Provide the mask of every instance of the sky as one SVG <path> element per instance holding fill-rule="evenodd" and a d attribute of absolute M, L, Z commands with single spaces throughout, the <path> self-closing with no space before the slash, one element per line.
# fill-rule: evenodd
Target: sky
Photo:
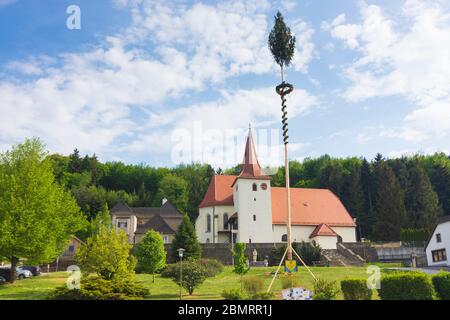
<path fill-rule="evenodd" d="M 76 147 L 83 154 L 96 154 L 101 161 L 119 161 L 169 167 L 185 162 L 208 162 L 217 167 L 231 167 L 242 160 L 246 135 L 251 124 L 261 165 L 276 165 L 283 162 L 280 99 L 274 88 L 280 81 L 279 67 L 274 63 L 267 46 L 267 37 L 278 9 L 282 12 L 297 41 L 293 62 L 286 70 L 286 79 L 296 87 L 287 99 L 289 122 L 289 158 L 301 160 L 326 154 L 337 157 L 362 156 L 372 159 L 378 151 L 388 158 L 417 153 L 450 152 L 450 0 L 368 0 L 364 1 L 330 0 L 231 1 L 85 0 L 0 0 L 0 151 L 5 151 L 26 138 L 40 137 L 50 152 L 69 154 Z M 68 28 L 68 23 L 74 19 L 80 22 L 80 28 Z M 69 9 L 73 4 L 79 8 L 79 16 Z"/>

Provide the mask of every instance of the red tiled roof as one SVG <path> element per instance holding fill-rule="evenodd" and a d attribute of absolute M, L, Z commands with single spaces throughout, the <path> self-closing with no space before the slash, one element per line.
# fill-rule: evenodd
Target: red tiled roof
<path fill-rule="evenodd" d="M 292 225 L 315 225 L 326 224 L 329 226 L 356 226 L 352 218 L 337 196 L 329 190 L 325 189 L 317 189 L 291 188 L 291 215 Z M 237 177 L 235 176 L 217 175 L 212 179 L 205 196 L 199 207 L 201 208 L 210 206 L 221 205 L 233 205 L 233 193 L 232 186 Z M 286 207 L 285 188 L 275 187 L 271 187 L 272 209 L 272 223 L 282 225 L 286 224 Z"/>
<path fill-rule="evenodd" d="M 212 179 L 209 186 L 207 191 L 202 201 L 199 206 L 200 208 L 217 205 L 233 205 L 233 193 L 232 186 L 237 177 L 230 175 L 215 175 Z"/>
<path fill-rule="evenodd" d="M 314 230 L 309 237 L 309 238 L 313 238 L 317 236 L 337 236 L 337 234 L 326 224 L 319 224 Z"/>
<path fill-rule="evenodd" d="M 318 225 L 324 223 L 330 226 L 356 226 L 352 218 L 337 196 L 328 189 L 320 189 L 290 188 L 291 200 L 291 217 L 292 225 Z M 286 188 L 273 187 L 271 192 L 272 198 L 272 220 L 273 224 L 286 224 Z"/>

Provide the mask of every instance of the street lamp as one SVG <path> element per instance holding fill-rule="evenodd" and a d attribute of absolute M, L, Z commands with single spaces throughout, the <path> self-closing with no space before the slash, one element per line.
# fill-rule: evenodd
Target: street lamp
<path fill-rule="evenodd" d="M 177 250 L 180 260 L 180 285 L 179 283 L 180 289 L 180 300 L 182 300 L 182 270 L 183 254 L 185 250 L 186 249 L 181 248 L 177 249 Z"/>

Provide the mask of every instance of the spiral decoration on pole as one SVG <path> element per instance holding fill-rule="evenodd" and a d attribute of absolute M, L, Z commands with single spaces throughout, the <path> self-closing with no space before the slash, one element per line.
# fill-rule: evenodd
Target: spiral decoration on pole
<path fill-rule="evenodd" d="M 294 88 L 292 84 L 286 83 L 284 80 L 281 84 L 276 87 L 276 92 L 280 95 L 282 103 L 282 120 L 283 140 L 285 145 L 289 144 L 288 143 L 289 136 L 288 135 L 288 120 L 287 113 L 286 96 L 292 92 Z"/>

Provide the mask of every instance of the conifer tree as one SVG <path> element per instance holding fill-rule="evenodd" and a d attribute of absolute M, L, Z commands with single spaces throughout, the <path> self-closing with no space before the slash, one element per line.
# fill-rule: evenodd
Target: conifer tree
<path fill-rule="evenodd" d="M 175 235 L 174 239 L 172 243 L 172 253 L 174 258 L 178 261 L 178 254 L 176 250 L 180 248 L 185 249 L 184 256 L 187 259 L 191 258 L 194 259 L 199 259 L 201 256 L 201 247 L 198 241 L 194 225 L 192 223 L 187 215 L 184 215 L 183 220 L 178 229 Z"/>
<path fill-rule="evenodd" d="M 403 225 L 406 214 L 406 211 L 404 201 L 404 194 L 399 184 L 391 167 L 384 162 L 380 162 L 376 168 L 376 202 L 375 206 L 376 220 L 373 230 L 373 236 L 376 240 L 383 241 L 400 241 L 400 230 Z"/>
<path fill-rule="evenodd" d="M 438 216 L 440 216 L 442 212 L 436 192 L 433 189 L 430 181 L 423 168 L 420 167 L 417 161 L 412 161 L 409 170 L 409 187 L 406 191 L 406 206 L 408 222 L 408 226 L 416 229 L 424 228 L 430 230 L 435 226 Z"/>

